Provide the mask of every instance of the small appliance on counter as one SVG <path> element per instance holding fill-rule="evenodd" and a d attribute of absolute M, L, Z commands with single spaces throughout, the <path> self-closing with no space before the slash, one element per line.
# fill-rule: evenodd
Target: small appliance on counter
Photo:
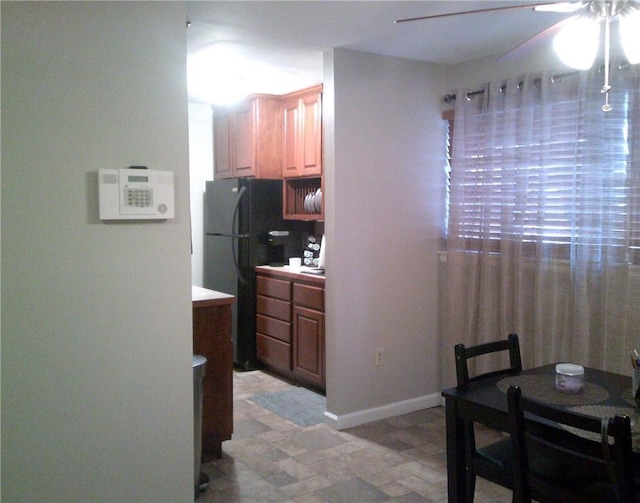
<path fill-rule="evenodd" d="M 303 265 L 307 267 L 319 267 L 319 258 L 321 247 L 319 240 L 316 236 L 311 235 L 307 237 L 307 242 L 303 252 Z"/>
<path fill-rule="evenodd" d="M 267 261 L 268 265 L 276 267 L 283 266 L 288 263 L 289 258 L 299 256 L 301 251 L 305 245 L 305 234 L 299 231 L 285 230 L 272 230 L 267 233 L 267 238 L 266 242 L 269 247 L 267 253 Z"/>
<path fill-rule="evenodd" d="M 325 237 L 324 233 L 320 241 L 314 236 L 308 236 L 307 241 L 307 245 L 303 253 L 303 272 L 314 274 L 324 275 L 325 271 Z"/>
<path fill-rule="evenodd" d="M 320 249 L 319 253 L 318 268 L 324 270 L 325 266 L 326 243 L 325 239 L 325 235 L 323 234 L 321 241 Z"/>

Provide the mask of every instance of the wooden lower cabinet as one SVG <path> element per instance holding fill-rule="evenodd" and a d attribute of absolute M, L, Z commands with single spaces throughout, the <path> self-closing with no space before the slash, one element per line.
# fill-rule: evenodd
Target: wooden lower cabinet
<path fill-rule="evenodd" d="M 192 287 L 193 323 L 193 353 L 206 357 L 205 374 L 203 380 L 202 441 L 202 460 L 207 461 L 222 456 L 222 442 L 231 439 L 233 431 L 233 361 L 231 333 L 231 305 L 235 300 L 233 296 L 197 287 Z"/>
<path fill-rule="evenodd" d="M 290 379 L 322 389 L 325 387 L 324 278 L 309 278 L 302 274 L 291 273 L 279 268 L 257 267 L 257 359 L 271 370 Z"/>
<path fill-rule="evenodd" d="M 298 375 L 321 386 L 325 386 L 324 349 L 324 313 L 294 305 L 293 310 L 293 372 Z"/>

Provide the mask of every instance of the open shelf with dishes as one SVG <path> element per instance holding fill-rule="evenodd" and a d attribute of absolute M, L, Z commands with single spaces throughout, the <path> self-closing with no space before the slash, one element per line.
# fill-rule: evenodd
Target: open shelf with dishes
<path fill-rule="evenodd" d="M 292 178 L 283 180 L 283 217 L 286 219 L 299 220 L 320 221 L 324 220 L 324 209 L 322 177 L 313 177 L 311 178 Z"/>

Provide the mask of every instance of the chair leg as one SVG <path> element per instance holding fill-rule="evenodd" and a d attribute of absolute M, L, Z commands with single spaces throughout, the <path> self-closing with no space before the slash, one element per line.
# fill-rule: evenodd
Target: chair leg
<path fill-rule="evenodd" d="M 467 421 L 464 426 L 465 446 L 465 456 L 466 460 L 465 464 L 466 492 L 466 503 L 473 503 L 474 501 L 476 478 L 475 472 L 473 469 L 473 459 L 475 451 L 475 440 L 474 427 L 473 423 Z"/>
<path fill-rule="evenodd" d="M 466 482 L 467 490 L 466 499 L 466 503 L 473 503 L 474 501 L 475 489 L 476 477 L 472 470 L 467 467 L 466 474 Z"/>

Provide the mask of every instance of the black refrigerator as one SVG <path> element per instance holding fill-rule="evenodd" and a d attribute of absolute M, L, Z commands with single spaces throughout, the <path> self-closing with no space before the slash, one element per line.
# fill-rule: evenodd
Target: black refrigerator
<path fill-rule="evenodd" d="M 250 370 L 258 368 L 256 356 L 256 284 L 255 265 L 284 265 L 290 256 L 302 256 L 306 235 L 313 233 L 313 224 L 309 222 L 287 221 L 282 218 L 282 181 L 244 178 L 210 181 L 206 183 L 204 211 L 204 287 L 210 289 L 234 295 L 237 299 L 232 308 L 233 365 L 242 370 Z"/>

